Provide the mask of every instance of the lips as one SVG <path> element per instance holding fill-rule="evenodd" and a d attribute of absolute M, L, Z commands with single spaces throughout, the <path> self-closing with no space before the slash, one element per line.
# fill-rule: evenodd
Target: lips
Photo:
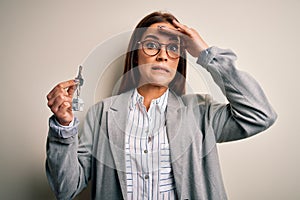
<path fill-rule="evenodd" d="M 168 74 L 170 72 L 166 67 L 162 66 L 152 66 L 152 70 L 159 71 L 167 72 Z"/>

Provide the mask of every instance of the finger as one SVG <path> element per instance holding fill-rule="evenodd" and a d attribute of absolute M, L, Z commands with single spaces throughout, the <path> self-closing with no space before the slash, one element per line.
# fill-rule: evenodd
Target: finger
<path fill-rule="evenodd" d="M 59 107 L 65 102 L 67 102 L 71 103 L 72 101 L 72 97 L 67 96 L 63 95 L 58 95 L 57 97 L 50 100 L 49 99 L 48 105 L 53 113 L 59 112 L 58 111 Z"/>
<path fill-rule="evenodd" d="M 189 41 L 190 37 L 191 39 L 190 35 L 189 35 L 184 31 L 183 31 L 180 29 L 176 29 L 176 30 L 169 28 L 165 26 L 158 26 L 158 29 L 159 31 L 164 33 L 165 34 L 174 35 L 180 37 L 182 41 L 183 39 L 184 43 L 188 41 Z"/>
<path fill-rule="evenodd" d="M 72 105 L 68 102 L 63 102 L 65 103 L 61 104 L 58 111 L 55 115 L 60 124 L 65 125 L 69 125 L 73 118 L 72 109 Z"/>
<path fill-rule="evenodd" d="M 72 104 L 69 102 L 63 102 L 59 107 L 59 113 L 61 113 L 63 114 L 64 117 L 66 113 L 67 114 L 68 111 L 71 111 L 72 107 Z"/>
<path fill-rule="evenodd" d="M 173 22 L 173 24 L 176 28 L 180 28 L 180 29 L 184 30 L 188 28 L 187 26 L 182 24 L 175 20 L 171 21 Z"/>
<path fill-rule="evenodd" d="M 192 28 L 191 30 L 188 26 L 182 24 L 175 20 L 173 20 L 173 22 L 174 26 L 178 29 L 177 30 L 187 34 L 187 35 L 191 36 L 192 32 Z"/>
<path fill-rule="evenodd" d="M 51 94 L 47 95 L 48 102 L 48 106 L 51 106 L 57 98 L 59 99 L 63 99 L 63 98 L 68 96 L 68 94 L 66 90 L 62 88 L 58 88 L 60 87 L 57 88 L 54 90 L 53 91 Z"/>
<path fill-rule="evenodd" d="M 71 86 L 73 86 L 79 83 L 73 79 L 63 82 L 59 83 L 58 86 L 65 89 Z"/>
<path fill-rule="evenodd" d="M 54 97 L 56 93 L 57 95 L 57 91 L 61 91 L 67 89 L 69 87 L 76 85 L 77 83 L 76 81 L 72 79 L 73 80 L 67 80 L 69 81 L 62 82 L 56 85 L 50 92 L 47 96 L 47 98 L 48 100 L 52 98 L 53 98 L 53 95 Z"/>
<path fill-rule="evenodd" d="M 176 29 L 176 30 L 169 28 L 165 26 L 158 26 L 158 30 L 163 33 L 176 36 L 183 37 L 184 35 L 183 33 Z"/>
<path fill-rule="evenodd" d="M 54 99 L 58 96 L 60 95 L 64 95 L 67 96 L 68 94 L 66 90 L 62 88 L 58 87 L 54 87 L 56 88 L 52 90 L 47 96 L 48 101 L 50 101 Z"/>
<path fill-rule="evenodd" d="M 73 95 L 77 88 L 77 85 L 72 85 L 74 86 L 70 86 L 67 91 L 68 95 L 71 97 L 73 97 Z"/>

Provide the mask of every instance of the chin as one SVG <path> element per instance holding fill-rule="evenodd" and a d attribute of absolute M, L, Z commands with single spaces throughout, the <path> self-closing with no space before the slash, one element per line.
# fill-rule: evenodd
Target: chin
<path fill-rule="evenodd" d="M 150 85 L 160 87 L 168 87 L 170 82 L 169 81 L 155 80 L 147 80 L 149 81 L 145 81 L 140 84 L 140 86 L 145 85 Z"/>
<path fill-rule="evenodd" d="M 156 86 L 161 86 L 168 87 L 168 86 L 172 80 L 173 79 L 171 79 L 164 77 L 155 77 L 157 78 L 150 79 L 148 83 Z"/>
<path fill-rule="evenodd" d="M 169 84 L 165 83 L 149 83 L 152 85 L 158 87 L 168 87 Z"/>

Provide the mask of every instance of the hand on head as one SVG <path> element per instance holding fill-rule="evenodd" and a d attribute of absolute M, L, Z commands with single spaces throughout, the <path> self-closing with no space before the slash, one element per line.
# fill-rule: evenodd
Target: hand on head
<path fill-rule="evenodd" d="M 201 51 L 202 51 L 208 48 L 209 47 L 196 30 L 192 28 L 187 27 L 187 26 L 180 23 L 175 20 L 173 20 L 173 24 L 176 29 L 177 30 L 171 29 L 169 28 L 164 26 L 160 26 L 158 27 L 159 31 L 160 31 L 171 34 L 178 35 L 183 41 L 185 47 L 188 52 L 194 57 L 198 57 Z"/>

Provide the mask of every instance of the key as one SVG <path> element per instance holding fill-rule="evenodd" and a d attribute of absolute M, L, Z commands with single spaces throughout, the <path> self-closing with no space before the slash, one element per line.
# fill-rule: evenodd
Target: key
<path fill-rule="evenodd" d="M 83 86 L 84 80 L 82 76 L 82 68 L 83 68 L 80 64 L 78 74 L 76 78 L 75 79 L 76 83 L 77 81 L 78 83 L 76 91 L 76 94 L 74 98 L 73 97 L 72 107 L 73 111 L 83 111 L 84 101 L 78 96 L 80 96 L 81 88 L 82 84 Z"/>
<path fill-rule="evenodd" d="M 82 86 L 84 82 L 84 80 L 82 76 L 82 68 L 83 68 L 80 64 L 78 74 L 76 78 L 75 79 L 77 82 L 78 80 L 79 86 Z"/>

